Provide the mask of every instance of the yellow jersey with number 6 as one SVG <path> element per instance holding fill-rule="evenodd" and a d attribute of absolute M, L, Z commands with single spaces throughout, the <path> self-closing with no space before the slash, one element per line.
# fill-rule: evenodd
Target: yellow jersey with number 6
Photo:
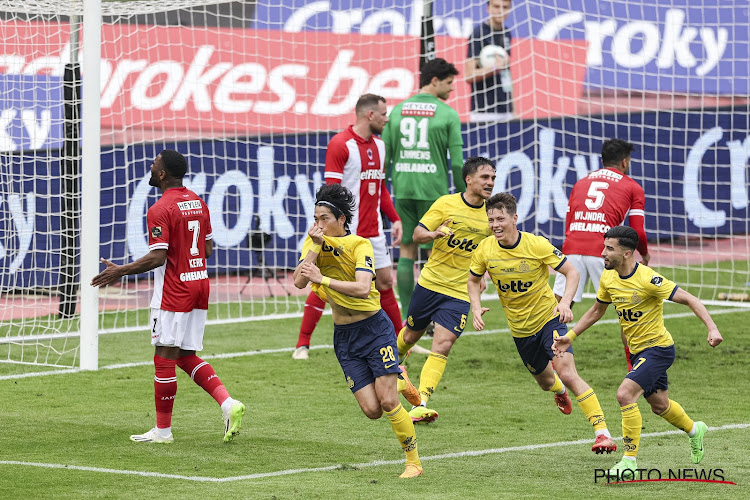
<path fill-rule="evenodd" d="M 418 281 L 419 285 L 434 292 L 468 302 L 469 300 L 467 288 L 468 274 L 472 256 L 479 243 L 491 234 L 484 205 L 474 206 L 467 203 L 461 193 L 439 197 L 418 223 L 430 231 L 435 231 L 445 220 L 450 219 L 449 227 L 454 233 L 434 240 L 432 253 L 420 274 Z"/>

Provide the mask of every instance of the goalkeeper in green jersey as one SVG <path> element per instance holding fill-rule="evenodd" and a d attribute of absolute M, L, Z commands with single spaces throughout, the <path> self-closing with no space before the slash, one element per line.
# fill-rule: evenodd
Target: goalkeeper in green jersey
<path fill-rule="evenodd" d="M 449 193 L 449 159 L 456 192 L 463 192 L 466 188 L 461 172 L 463 166 L 461 125 L 458 113 L 442 101 L 447 100 L 454 88 L 453 81 L 458 72 L 454 65 L 439 57 L 423 65 L 420 77 L 420 92 L 394 107 L 382 135 L 386 148 L 385 166 L 392 179 L 396 210 L 402 220 L 403 232 L 398 263 L 397 282 L 403 316 L 409 309 L 410 299 L 414 290 L 414 264 L 417 254 L 417 247 L 413 240 L 413 232 L 422 217 L 438 198 Z"/>

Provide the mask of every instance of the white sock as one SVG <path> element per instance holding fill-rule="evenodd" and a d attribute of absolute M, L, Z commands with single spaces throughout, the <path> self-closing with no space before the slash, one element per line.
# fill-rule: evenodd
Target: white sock
<path fill-rule="evenodd" d="M 156 427 L 156 429 L 157 433 L 160 437 L 165 438 L 169 437 L 171 434 L 171 426 L 167 428 L 160 428 Z"/>
<path fill-rule="evenodd" d="M 628 456 L 623 456 L 623 459 L 627 459 L 629 460 L 636 461 L 636 457 Z"/>
<path fill-rule="evenodd" d="M 234 401 L 233 398 L 229 397 L 221 404 L 221 409 L 224 414 L 227 414 L 231 409 Z"/>
<path fill-rule="evenodd" d="M 694 437 L 696 433 L 696 427 L 694 422 L 693 425 L 693 426 L 690 432 L 688 432 L 689 437 Z"/>
<path fill-rule="evenodd" d="M 566 387 L 563 384 L 563 387 L 561 391 L 560 392 L 556 392 L 555 394 L 560 396 L 565 394 L 567 391 Z"/>
<path fill-rule="evenodd" d="M 608 438 L 611 438 L 611 435 L 607 428 L 600 430 L 595 430 L 595 437 L 597 437 L 600 435 L 604 435 Z"/>

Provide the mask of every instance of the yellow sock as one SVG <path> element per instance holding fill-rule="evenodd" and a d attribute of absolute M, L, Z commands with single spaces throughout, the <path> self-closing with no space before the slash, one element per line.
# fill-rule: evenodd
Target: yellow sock
<path fill-rule="evenodd" d="M 548 390 L 553 393 L 557 394 L 564 389 L 564 386 L 562 382 L 558 376 L 556 372 L 553 372 L 555 379 L 553 386 Z"/>
<path fill-rule="evenodd" d="M 410 464 L 421 465 L 417 449 L 417 444 L 415 430 L 409 414 L 400 403 L 394 410 L 385 413 L 390 421 L 393 429 L 406 455 L 406 464 Z"/>
<path fill-rule="evenodd" d="M 684 432 L 688 433 L 692 430 L 694 422 L 686 413 L 680 404 L 670 399 L 669 402 L 669 406 L 666 411 L 658 415 L 668 421 L 672 425 L 683 430 Z"/>
<path fill-rule="evenodd" d="M 419 391 L 422 397 L 422 400 L 426 403 L 430 398 L 442 377 L 447 363 L 447 357 L 431 351 L 421 371 L 420 380 Z"/>
<path fill-rule="evenodd" d="M 636 458 L 640 439 L 642 424 L 642 417 L 638 407 L 637 402 L 633 404 L 621 407 L 622 417 L 622 421 L 623 441 L 625 450 L 623 455 Z"/>
<path fill-rule="evenodd" d="M 592 389 L 589 389 L 577 397 L 576 400 L 579 406 L 587 418 L 594 428 L 595 431 L 608 429 L 607 427 L 601 406 L 596 395 Z"/>
<path fill-rule="evenodd" d="M 415 344 L 413 343 L 407 343 L 404 341 L 403 336 L 407 329 L 407 327 L 403 327 L 400 331 L 397 336 L 397 346 L 399 354 L 399 359 L 402 359 L 406 354 Z"/>

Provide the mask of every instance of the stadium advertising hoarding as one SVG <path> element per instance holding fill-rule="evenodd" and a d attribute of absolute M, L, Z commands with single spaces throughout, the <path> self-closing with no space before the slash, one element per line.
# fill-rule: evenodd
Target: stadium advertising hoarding
<path fill-rule="evenodd" d="M 7 152 L 61 148 L 64 135 L 63 121 L 64 115 L 62 98 L 63 92 L 61 78 L 34 75 L 0 74 L 0 152 Z"/>
<path fill-rule="evenodd" d="M 750 10 L 746 1 L 706 0 L 699 2 L 688 0 L 658 0 L 646 2 L 627 2 L 608 0 L 552 0 L 538 1 L 514 0 L 512 11 L 506 23 L 515 38 L 547 40 L 585 40 L 588 44 L 586 85 L 592 89 L 738 95 L 750 95 Z M 425 8 L 423 0 L 384 7 L 381 2 L 366 0 L 356 5 L 344 0 L 284 0 L 257 6 L 255 26 L 262 29 L 281 29 L 289 32 L 316 31 L 339 33 L 385 34 L 420 36 L 420 18 Z M 486 1 L 470 2 L 447 0 L 433 3 L 435 33 L 453 38 L 468 38 L 474 25 L 487 19 Z"/>
<path fill-rule="evenodd" d="M 646 228 L 651 237 L 668 237 L 748 233 L 748 159 L 750 155 L 750 126 L 746 109 L 734 113 L 718 110 L 714 113 L 665 112 L 613 117 L 606 121 L 580 118 L 564 118 L 530 122 L 513 122 L 464 132 L 469 155 L 483 154 L 497 160 L 497 191 L 509 189 L 518 199 L 521 228 L 546 235 L 556 244 L 562 243 L 567 196 L 574 181 L 598 166 L 601 137 L 619 137 L 638 143 L 630 173 L 646 189 Z M 184 183 L 206 199 L 211 213 L 216 249 L 208 270 L 231 273 L 257 265 L 258 254 L 251 251 L 249 234 L 258 231 L 272 235 L 263 255 L 266 266 L 295 268 L 300 244 L 313 220 L 315 190 L 322 184 L 325 148 L 332 135 L 324 133 L 261 139 L 257 142 L 206 141 L 163 145 L 189 154 L 190 174 Z M 59 162 L 35 161 L 33 157 L 0 157 L 0 183 L 5 190 L 0 201 L 0 264 L 3 288 L 33 284 L 49 286 L 57 282 L 56 270 L 59 260 Z M 148 184 L 150 163 L 158 152 L 153 145 L 138 145 L 104 152 L 103 159 L 101 227 L 101 255 L 120 264 L 147 253 L 145 214 L 158 195 Z M 515 136 L 513 151 L 498 150 L 503 145 L 486 138 Z M 12 167 L 24 171 L 23 181 L 6 177 L 10 161 L 23 162 Z"/>
<path fill-rule="evenodd" d="M 216 136 L 337 130 L 347 127 L 359 96 L 367 92 L 384 96 L 392 106 L 418 92 L 419 38 L 387 35 L 359 35 L 355 41 L 348 35 L 319 32 L 290 33 L 278 30 L 155 26 L 145 30 L 140 26 L 117 24 L 103 26 L 101 77 L 101 127 L 112 130 L 133 129 L 178 131 L 182 135 L 209 133 Z M 557 116 L 577 113 L 577 97 L 582 94 L 586 55 L 585 41 L 549 41 L 515 40 L 511 70 L 515 84 L 516 108 L 518 117 Z M 14 23 L 12 28 L 24 43 L 6 44 L 0 54 L 0 73 L 8 77 L 29 74 L 59 78 L 70 56 L 64 29 L 37 23 Z M 461 67 L 467 47 L 444 36 L 436 38 L 439 54 Z M 448 102 L 466 122 L 469 114 L 469 86 L 459 78 Z M 39 43 L 40 34 L 47 37 L 48 43 Z M 190 40 L 184 44 L 173 44 L 172 40 Z M 540 71 L 547 76 L 543 80 L 535 77 Z"/>

